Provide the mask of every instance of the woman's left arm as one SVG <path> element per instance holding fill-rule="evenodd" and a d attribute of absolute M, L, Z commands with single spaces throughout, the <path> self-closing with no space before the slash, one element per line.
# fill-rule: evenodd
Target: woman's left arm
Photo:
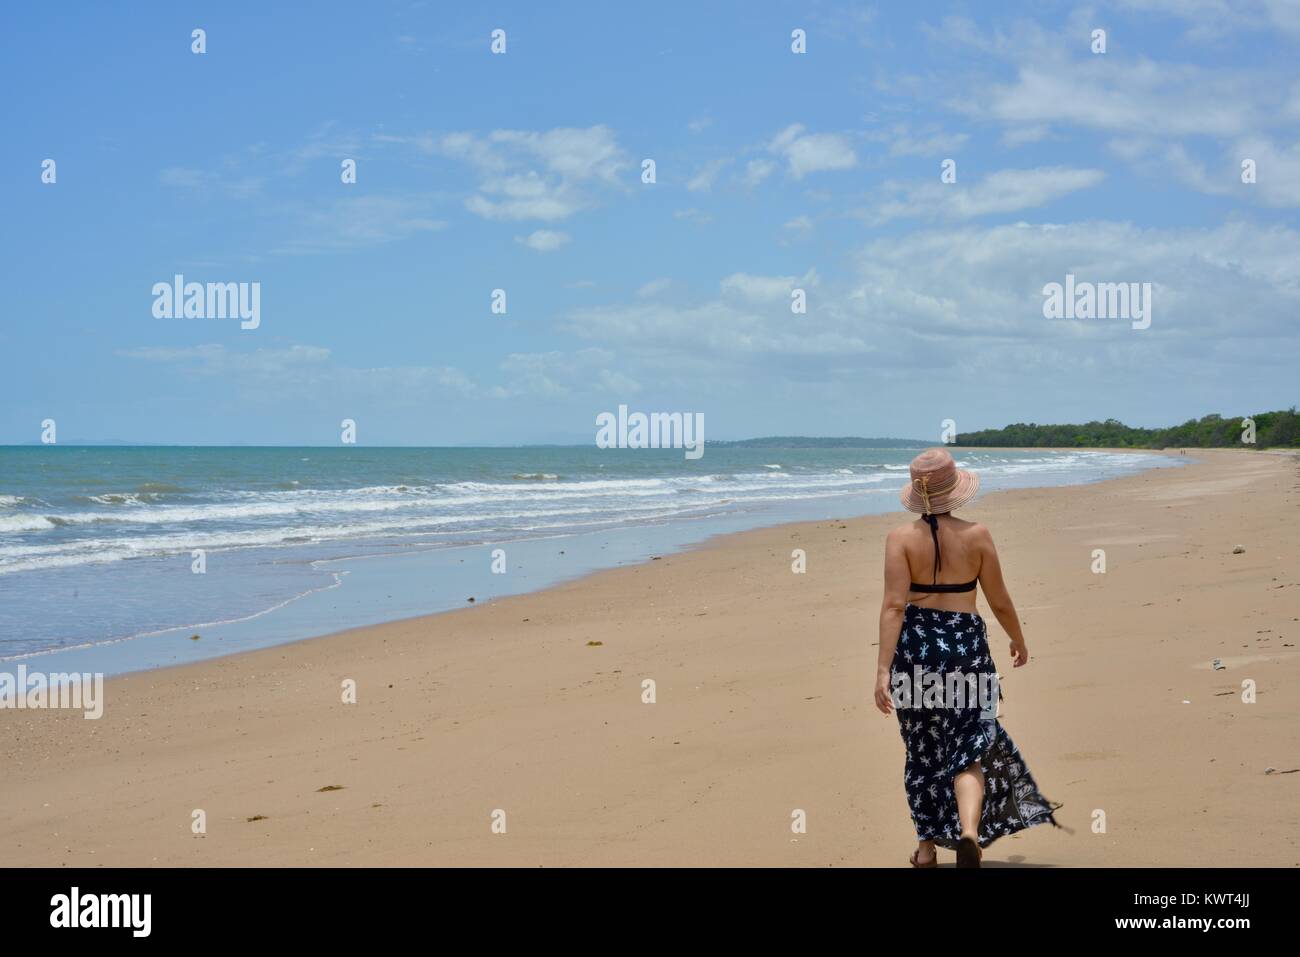
<path fill-rule="evenodd" d="M 899 529 L 888 534 L 885 545 L 884 582 L 879 622 L 879 652 L 875 693 L 875 701 L 879 710 L 886 715 L 892 712 L 892 701 L 890 693 L 890 669 L 901 632 L 908 593 L 910 589 L 910 572 Z"/>

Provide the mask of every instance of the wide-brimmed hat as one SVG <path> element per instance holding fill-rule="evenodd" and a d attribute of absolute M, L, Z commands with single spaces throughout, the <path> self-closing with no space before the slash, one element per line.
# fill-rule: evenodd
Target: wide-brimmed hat
<path fill-rule="evenodd" d="M 979 478 L 975 473 L 958 468 L 950 453 L 944 448 L 930 448 L 915 457 L 910 466 L 910 483 L 900 491 L 900 500 L 907 510 L 925 514 L 940 514 L 953 511 L 970 502 L 979 490 Z"/>

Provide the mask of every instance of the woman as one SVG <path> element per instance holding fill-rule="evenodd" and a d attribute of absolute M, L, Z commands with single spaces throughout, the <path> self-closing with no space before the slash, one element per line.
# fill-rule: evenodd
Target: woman
<path fill-rule="evenodd" d="M 904 783 L 919 844 L 909 861 L 915 867 L 936 867 L 936 846 L 957 850 L 957 867 L 979 867 L 982 847 L 1007 834 L 1053 819 L 1053 807 L 1038 791 L 1013 742 L 996 720 L 999 692 L 983 620 L 976 611 L 975 589 L 978 582 L 997 620 L 1011 638 L 1010 653 L 1015 668 L 1030 661 L 1017 614 L 1002 577 L 996 549 L 987 528 L 950 514 L 973 499 L 980 484 L 975 474 L 958 468 L 945 448 L 923 451 L 910 464 L 911 483 L 901 491 L 902 505 L 922 518 L 892 531 L 886 539 L 883 601 L 880 616 L 880 654 L 874 701 L 883 714 L 896 709 L 906 752 Z"/>

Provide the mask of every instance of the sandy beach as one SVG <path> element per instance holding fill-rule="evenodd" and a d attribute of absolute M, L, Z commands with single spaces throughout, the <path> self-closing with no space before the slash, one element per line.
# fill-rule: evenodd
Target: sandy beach
<path fill-rule="evenodd" d="M 871 702 L 883 534 L 908 516 L 898 514 L 775 527 L 734 535 L 641 565 L 605 571 L 549 590 L 193 665 L 109 679 L 101 721 L 65 711 L 1 711 L 0 859 L 7 865 L 695 865 L 904 866 L 914 844 L 901 783 L 903 752 L 895 717 L 878 714 Z M 984 855 L 991 866 L 1300 866 L 1300 772 L 1300 732 L 1296 703 L 1300 685 L 1300 475 L 1295 455 L 1197 450 L 1192 464 L 1091 485 L 987 494 L 961 514 L 991 527 L 1034 659 L 1006 677 L 1002 719 L 1067 831 L 1043 826 L 997 842 Z M 996 661 L 1009 673 L 1006 640 L 981 600 Z M 792 549 L 806 550 L 807 574 L 792 573 Z M 1094 549 L 1105 549 L 1106 574 L 1092 573 Z M 194 810 L 206 812 L 206 834 L 191 833 Z M 807 813 L 807 833 L 790 830 L 794 810 Z M 344 680 L 356 681 L 356 704 L 341 701 Z M 1241 700 L 1247 678 L 1258 687 L 1254 704 Z M 654 681 L 655 703 L 643 703 L 645 679 Z M 492 830 L 496 810 L 505 811 L 505 834 Z"/>

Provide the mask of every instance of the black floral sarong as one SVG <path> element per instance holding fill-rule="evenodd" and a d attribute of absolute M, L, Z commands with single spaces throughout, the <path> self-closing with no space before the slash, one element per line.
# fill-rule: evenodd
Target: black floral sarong
<path fill-rule="evenodd" d="M 906 751 L 904 784 L 917 837 L 945 848 L 955 848 L 961 834 L 953 783 L 956 774 L 978 759 L 984 771 L 985 789 L 978 838 L 981 848 L 1003 836 L 1042 823 L 1056 824 L 1053 805 L 1040 794 L 1016 746 L 996 719 L 996 670 L 988 647 L 985 623 L 978 614 L 926 609 L 908 603 L 891 670 L 897 715 Z M 910 699 L 900 697 L 899 688 L 910 689 Z"/>

